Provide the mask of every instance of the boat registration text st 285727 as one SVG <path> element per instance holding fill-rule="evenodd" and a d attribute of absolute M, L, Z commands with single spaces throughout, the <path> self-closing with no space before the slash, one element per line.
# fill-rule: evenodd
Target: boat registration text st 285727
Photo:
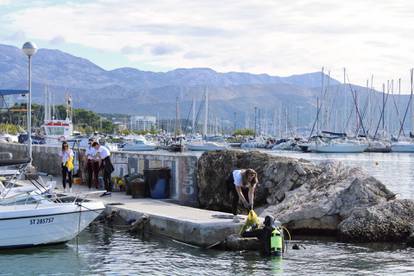
<path fill-rule="evenodd" d="M 54 217 L 50 217 L 46 218 L 42 218 L 34 219 L 30 219 L 30 225 L 35 224 L 45 224 L 52 223 L 54 221 Z"/>

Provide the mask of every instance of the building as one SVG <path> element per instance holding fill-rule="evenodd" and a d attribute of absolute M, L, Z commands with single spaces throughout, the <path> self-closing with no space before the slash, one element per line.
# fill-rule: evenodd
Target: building
<path fill-rule="evenodd" d="M 156 121 L 157 121 L 155 116 L 131 116 L 130 119 L 130 123 L 129 128 L 132 130 L 150 130 L 156 127 Z"/>

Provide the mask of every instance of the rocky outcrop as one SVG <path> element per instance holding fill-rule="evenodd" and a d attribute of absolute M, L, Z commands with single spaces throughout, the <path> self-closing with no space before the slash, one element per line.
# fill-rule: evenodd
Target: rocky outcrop
<path fill-rule="evenodd" d="M 414 225 L 414 202 L 411 200 L 394 200 L 392 201 L 376 205 L 366 208 L 356 208 L 351 215 L 341 222 L 338 227 L 340 240 L 349 241 L 369 242 L 376 241 L 381 241 L 385 242 L 394 241 L 406 241 L 410 244 L 413 235 Z"/>
<path fill-rule="evenodd" d="M 395 200 L 395 194 L 388 190 L 382 183 L 359 168 L 352 168 L 335 161 L 325 161 L 317 164 L 301 159 L 273 156 L 258 152 L 226 151 L 204 153 L 199 160 L 198 172 L 199 200 L 201 206 L 210 209 L 226 211 L 230 209 L 231 201 L 227 192 L 226 179 L 235 168 L 254 168 L 258 173 L 260 184 L 255 202 L 255 210 L 262 216 L 269 214 L 273 216 L 295 233 L 339 235 L 343 240 L 363 241 L 404 240 L 410 235 L 412 218 L 406 210 L 411 210 L 412 201 L 408 200 L 404 201 Z"/>

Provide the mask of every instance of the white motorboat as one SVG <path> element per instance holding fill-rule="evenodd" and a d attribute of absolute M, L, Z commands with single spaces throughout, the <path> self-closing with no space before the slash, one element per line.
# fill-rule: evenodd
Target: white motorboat
<path fill-rule="evenodd" d="M 2 133 L 4 134 L 0 134 L 0 140 L 1 142 L 18 143 L 18 137 L 17 135 L 13 135 L 6 133 Z"/>
<path fill-rule="evenodd" d="M 383 152 L 383 153 L 392 151 L 391 150 L 391 144 L 390 142 L 386 140 L 381 140 L 378 139 L 374 140 L 370 140 L 368 144 L 368 148 L 365 150 L 368 152 Z"/>
<path fill-rule="evenodd" d="M 67 242 L 75 237 L 83 230 L 103 211 L 104 207 L 103 202 L 84 202 L 78 203 L 74 202 L 66 203 L 55 203 L 51 202 L 48 204 L 32 204 L 16 205 L 0 206 L 0 248 L 17 248 L 41 245 L 61 243 Z"/>
<path fill-rule="evenodd" d="M 259 136 L 249 140 L 248 141 L 242 142 L 240 146 L 242 149 L 259 148 L 266 148 L 266 139 L 263 138 L 265 137 Z"/>
<path fill-rule="evenodd" d="M 132 136 L 128 137 L 127 135 L 126 139 L 127 141 L 126 143 L 122 149 L 124 151 L 153 151 L 157 149 L 157 145 L 154 143 L 150 142 L 143 136 Z"/>
<path fill-rule="evenodd" d="M 46 97 L 44 117 L 44 123 L 41 127 L 42 131 L 44 135 L 45 143 L 49 145 L 61 145 L 62 142 L 74 139 L 74 134 L 72 118 L 72 100 L 71 96 L 67 95 L 65 96 L 66 108 L 66 118 L 62 120 L 63 119 L 58 119 L 53 116 L 52 111 L 50 104 L 50 93 L 46 88 Z"/>
<path fill-rule="evenodd" d="M 45 121 L 45 122 L 42 126 L 43 131 L 45 135 L 45 143 L 49 145 L 61 145 L 62 142 L 65 141 L 73 139 L 73 126 L 72 121 L 68 118 L 65 120 L 51 120 Z"/>
<path fill-rule="evenodd" d="M 198 140 L 192 140 L 194 141 L 189 141 L 186 145 L 187 149 L 193 151 L 208 151 L 219 150 L 223 150 L 227 149 L 227 146 L 223 144 L 221 144 L 214 142 L 210 142 Z"/>
<path fill-rule="evenodd" d="M 394 152 L 414 152 L 414 143 L 410 141 L 401 141 L 397 142 L 393 142 L 391 145 L 391 151 Z"/>
<path fill-rule="evenodd" d="M 0 248 L 17 248 L 66 242 L 74 238 L 96 218 L 105 208 L 102 202 L 85 201 L 75 197 L 71 202 L 62 202 L 61 198 L 49 193 L 53 186 L 47 188 L 40 176 L 34 177 L 34 175 L 25 173 L 27 169 L 26 166 L 30 160 L 28 159 L 21 160 L 0 160 L 0 166 L 21 165 L 18 171 L 25 174 L 26 177 L 37 190 L 30 185 L 16 187 L 17 182 L 16 177 L 20 174 L 6 174 L 12 176 L 8 180 L 5 188 L 2 184 L 0 196 Z"/>

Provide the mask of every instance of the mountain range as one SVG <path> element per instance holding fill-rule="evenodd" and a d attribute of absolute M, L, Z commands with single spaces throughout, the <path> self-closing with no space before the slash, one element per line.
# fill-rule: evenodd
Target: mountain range
<path fill-rule="evenodd" d="M 289 117 L 300 125 L 310 125 L 315 117 L 317 97 L 321 94 L 322 72 L 316 72 L 286 77 L 234 72 L 220 73 L 208 68 L 177 69 L 166 72 L 150 72 L 126 67 L 108 71 L 85 59 L 58 50 L 40 49 L 33 57 L 32 74 L 33 102 L 43 103 L 45 85 L 51 91 L 55 102 L 63 103 L 65 93 L 71 94 L 75 108 L 84 108 L 103 113 L 110 113 L 158 116 L 160 118 L 174 118 L 176 114 L 176 102 L 178 98 L 181 119 L 189 118 L 193 97 L 196 102 L 196 109 L 199 114 L 204 95 L 208 90 L 210 119 L 232 122 L 236 120 L 242 127 L 248 121 L 252 122 L 255 106 L 260 110 L 262 118 Z M 18 47 L 0 44 L 0 89 L 24 89 L 27 84 L 27 58 Z M 324 82 L 330 84 L 329 89 L 338 94 L 344 86 L 338 81 L 324 74 Z M 362 86 L 354 89 L 363 90 Z"/>

